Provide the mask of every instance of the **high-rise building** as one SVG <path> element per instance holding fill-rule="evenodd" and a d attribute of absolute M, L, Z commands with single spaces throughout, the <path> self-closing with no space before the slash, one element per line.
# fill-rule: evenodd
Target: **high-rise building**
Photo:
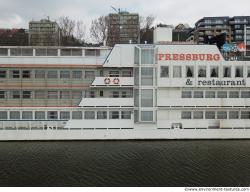
<path fill-rule="evenodd" d="M 231 43 L 232 39 L 231 32 L 231 28 L 229 24 L 229 17 L 204 17 L 196 22 L 195 24 L 194 37 L 194 42 L 198 43 L 199 44 L 207 44 L 209 40 L 210 39 L 216 36 L 223 34 L 225 34 L 225 41 Z"/>
<path fill-rule="evenodd" d="M 139 23 L 139 15 L 135 13 L 123 12 L 119 11 L 118 13 L 113 14 L 109 14 L 108 19 L 109 17 L 109 22 L 107 40 L 107 45 L 112 46 L 116 44 L 139 43 L 139 39 L 140 30 Z"/>
<path fill-rule="evenodd" d="M 59 27 L 57 23 L 49 20 L 50 19 L 43 19 L 39 21 L 31 21 L 29 24 L 29 44 L 32 46 L 60 46 L 61 44 L 61 36 Z"/>

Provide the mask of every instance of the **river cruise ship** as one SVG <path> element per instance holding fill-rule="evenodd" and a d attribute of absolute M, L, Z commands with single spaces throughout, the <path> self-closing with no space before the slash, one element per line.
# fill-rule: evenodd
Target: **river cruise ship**
<path fill-rule="evenodd" d="M 118 140 L 141 139 L 231 139 L 250 138 L 250 61 L 228 61 L 224 59 L 221 53 L 215 45 L 161 44 L 117 44 L 113 48 L 105 47 L 6 47 L 0 47 L 0 140 Z"/>

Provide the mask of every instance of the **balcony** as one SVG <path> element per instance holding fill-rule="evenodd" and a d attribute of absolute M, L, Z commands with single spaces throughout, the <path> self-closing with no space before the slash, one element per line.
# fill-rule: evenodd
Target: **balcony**
<path fill-rule="evenodd" d="M 134 107 L 134 98 L 83 98 L 79 105 L 79 107 Z"/>
<path fill-rule="evenodd" d="M 91 86 L 94 87 L 102 86 L 101 87 L 105 86 L 109 87 L 107 86 L 116 87 L 133 87 L 134 85 L 134 77 L 96 77 Z"/>

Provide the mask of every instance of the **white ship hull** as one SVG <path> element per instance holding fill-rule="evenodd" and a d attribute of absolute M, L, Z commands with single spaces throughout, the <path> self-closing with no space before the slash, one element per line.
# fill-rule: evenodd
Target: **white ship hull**
<path fill-rule="evenodd" d="M 159 140 L 182 139 L 250 139 L 250 129 L 227 129 L 223 130 L 219 129 L 218 130 L 210 129 L 204 130 L 198 129 L 188 130 L 182 129 L 184 130 L 95 130 L 69 130 L 51 130 L 15 131 L 17 130 L 9 131 L 11 130 L 2 131 L 0 135 L 0 140 L 5 141 L 17 141 L 24 140 L 22 141 L 45 140 Z"/>

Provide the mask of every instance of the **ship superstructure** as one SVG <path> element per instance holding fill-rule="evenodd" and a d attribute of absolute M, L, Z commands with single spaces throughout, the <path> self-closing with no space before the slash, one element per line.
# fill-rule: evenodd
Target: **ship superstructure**
<path fill-rule="evenodd" d="M 72 48 L 60 47 L 56 48 L 42 47 L 0 47 L 0 136 L 0 140 L 71 140 L 116 139 L 201 139 L 250 138 L 250 61 L 225 61 L 218 48 L 214 45 L 173 45 L 160 44 L 150 45 L 125 44 L 115 45 L 112 49 L 107 47 L 97 48 Z"/>

